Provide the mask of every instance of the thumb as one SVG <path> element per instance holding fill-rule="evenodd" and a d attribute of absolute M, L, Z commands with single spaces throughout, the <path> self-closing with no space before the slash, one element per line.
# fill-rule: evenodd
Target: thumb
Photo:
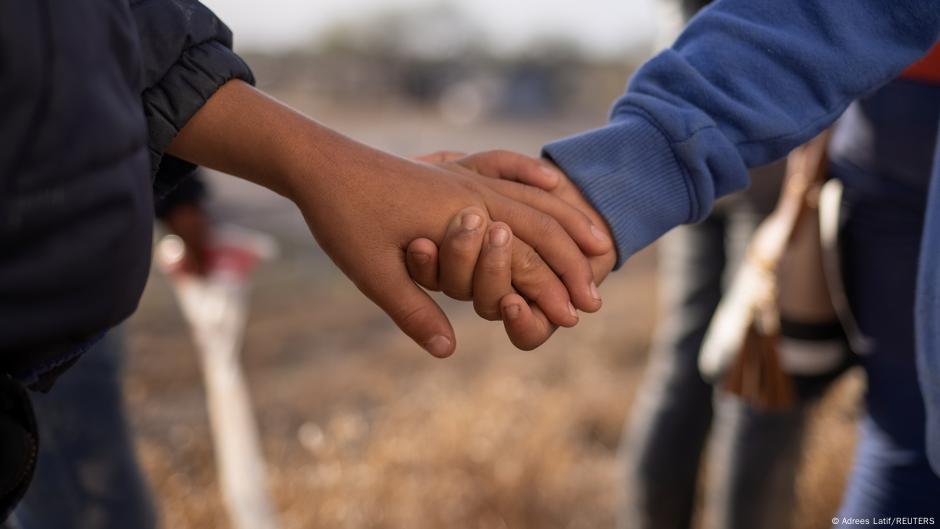
<path fill-rule="evenodd" d="M 369 280 L 371 288 L 363 288 L 364 292 L 385 312 L 389 315 L 398 327 L 415 342 L 435 357 L 444 358 L 453 354 L 456 344 L 453 328 L 442 310 L 429 295 L 414 283 L 407 273 L 403 256 L 398 264 L 390 268 L 382 277 L 374 276 Z"/>

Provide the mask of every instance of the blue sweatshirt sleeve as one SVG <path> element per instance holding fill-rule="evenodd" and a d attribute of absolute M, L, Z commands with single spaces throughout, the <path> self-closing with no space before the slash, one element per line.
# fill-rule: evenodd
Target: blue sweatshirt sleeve
<path fill-rule="evenodd" d="M 670 50 L 666 50 L 641 67 L 630 82 L 626 94 L 615 103 L 607 126 L 548 144 L 543 151 L 569 175 L 610 224 L 618 247 L 618 265 L 676 225 L 700 221 L 708 214 L 716 198 L 747 187 L 747 168 L 778 159 L 831 124 L 851 101 L 889 81 L 928 50 L 940 34 L 940 3 L 936 0 L 719 0 L 694 18 Z"/>

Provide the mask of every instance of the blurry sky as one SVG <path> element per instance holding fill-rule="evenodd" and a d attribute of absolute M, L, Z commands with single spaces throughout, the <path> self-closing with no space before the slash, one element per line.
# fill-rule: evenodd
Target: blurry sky
<path fill-rule="evenodd" d="M 418 9 L 444 4 L 453 5 L 484 30 L 488 46 L 498 51 L 515 52 L 532 42 L 552 38 L 564 38 L 573 40 L 589 53 L 612 56 L 627 48 L 646 45 L 654 36 L 656 26 L 654 0 L 202 0 L 235 30 L 237 48 L 244 50 L 280 51 L 309 43 L 330 26 L 370 16 L 380 11 Z"/>

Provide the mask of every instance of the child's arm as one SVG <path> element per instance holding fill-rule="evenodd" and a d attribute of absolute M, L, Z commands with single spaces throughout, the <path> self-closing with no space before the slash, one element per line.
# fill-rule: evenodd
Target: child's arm
<path fill-rule="evenodd" d="M 362 291 L 391 316 L 403 331 L 437 357 L 452 354 L 455 344 L 453 332 L 441 309 L 409 279 L 404 262 L 404 248 L 414 239 L 424 237 L 441 242 L 449 222 L 458 213 L 476 212 L 482 220 L 481 230 L 491 220 L 506 220 L 518 238 L 530 244 L 563 281 L 543 286 L 556 292 L 545 311 L 556 324 L 573 325 L 578 318 L 569 312 L 565 285 L 574 304 L 587 311 L 600 307 L 591 294 L 592 273 L 587 260 L 567 232 L 573 233 L 582 246 L 598 253 L 610 248 L 609 241 L 598 241 L 592 234 L 590 221 L 584 216 L 568 215 L 564 228 L 552 217 L 506 196 L 516 188 L 494 189 L 509 184 L 523 188 L 520 184 L 481 177 L 473 172 L 405 160 L 359 144 L 320 125 L 241 82 L 233 81 L 220 88 L 183 128 L 167 150 L 171 155 L 248 179 L 290 198 L 298 205 L 321 246 Z M 569 208 L 559 200 L 554 203 L 558 212 Z"/>

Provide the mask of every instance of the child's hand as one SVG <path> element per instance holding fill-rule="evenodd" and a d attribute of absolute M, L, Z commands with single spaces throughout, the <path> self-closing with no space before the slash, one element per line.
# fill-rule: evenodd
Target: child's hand
<path fill-rule="evenodd" d="M 487 319 L 502 319 L 512 342 L 521 349 L 535 348 L 549 338 L 559 323 L 547 314 L 552 302 L 540 296 L 551 282 L 551 277 L 534 268 L 517 265 L 515 258 L 519 241 L 512 241 L 512 250 L 500 243 L 504 238 L 501 234 L 509 226 L 493 224 L 485 236 L 481 233 L 475 236 L 453 223 L 439 250 L 432 241 L 421 239 L 413 241 L 408 247 L 408 265 L 411 276 L 424 287 L 435 290 L 441 287 L 449 296 L 454 291 L 470 291 L 477 313 Z M 499 151 L 464 157 L 459 153 L 437 153 L 423 158 L 455 161 L 489 176 L 515 180 L 536 186 L 572 204 L 590 218 L 591 224 L 609 237 L 605 222 L 590 206 L 562 172 L 547 162 Z M 595 279 L 598 284 L 613 267 L 616 255 L 611 247 L 605 251 L 595 252 L 591 260 Z M 454 274 L 454 270 L 472 270 L 472 276 Z M 521 199 L 540 210 L 536 200 Z M 592 290 L 599 303 L 596 285 L 592 284 Z M 540 197 L 537 191 L 532 197 Z M 449 285 L 450 293 L 443 285 Z"/>
<path fill-rule="evenodd" d="M 409 272 L 418 283 L 430 290 L 440 290 L 450 297 L 460 300 L 473 300 L 477 313 L 488 320 L 500 320 L 499 299 L 512 292 L 512 288 L 496 288 L 494 282 L 484 278 L 490 270 L 475 274 L 484 261 L 476 262 L 485 241 L 495 241 L 494 255 L 485 262 L 491 262 L 498 255 L 506 255 L 507 274 L 511 268 L 512 282 L 521 294 L 538 305 L 553 324 L 570 327 L 578 322 L 576 308 L 592 313 L 601 307 L 594 288 L 589 286 L 590 300 L 577 299 L 572 303 L 557 275 L 533 247 L 513 235 L 509 226 L 502 222 L 494 232 L 481 222 L 466 223 L 467 219 L 478 218 L 473 210 L 459 215 L 450 223 L 440 255 L 434 242 L 427 239 L 412 240 L 407 253 Z M 495 180 L 501 178 L 537 183 L 542 186 L 557 186 L 561 176 L 558 170 L 547 166 L 537 159 L 506 151 L 492 151 L 471 156 L 455 152 L 440 152 L 418 158 L 463 173 L 472 169 L 474 178 L 478 173 L 493 179 L 482 181 L 486 185 L 495 186 L 508 195 L 525 199 L 557 220 L 588 255 L 602 255 L 611 251 L 612 242 L 579 210 L 533 187 Z M 502 244 L 504 232 L 510 234 L 506 244 Z M 502 266 L 497 262 L 492 262 L 492 266 Z"/>
<path fill-rule="evenodd" d="M 570 326 L 577 323 L 577 314 L 570 308 L 573 303 L 584 310 L 597 310 L 599 303 L 592 294 L 593 273 L 580 248 L 552 217 L 494 191 L 487 185 L 501 181 L 445 167 L 417 163 L 381 154 L 365 161 L 359 152 L 359 167 L 350 159 L 336 166 L 342 176 L 325 184 L 310 182 L 296 188 L 292 195 L 321 246 L 362 291 L 388 313 L 404 331 L 438 357 L 453 353 L 453 332 L 439 307 L 410 280 L 405 265 L 405 247 L 417 237 L 443 244 L 450 237 L 454 242 L 442 256 L 443 283 L 454 296 L 466 298 L 470 292 L 460 285 L 472 276 L 474 267 L 461 252 L 459 240 L 464 233 L 472 240 L 483 234 L 492 220 L 501 220 L 513 227 L 517 237 L 521 277 L 538 278 L 529 294 L 543 302 L 550 320 L 556 324 Z M 591 234 L 588 219 L 572 216 L 572 223 L 582 223 L 576 231 Z M 556 205 L 560 210 L 567 207 L 559 201 Z"/>

